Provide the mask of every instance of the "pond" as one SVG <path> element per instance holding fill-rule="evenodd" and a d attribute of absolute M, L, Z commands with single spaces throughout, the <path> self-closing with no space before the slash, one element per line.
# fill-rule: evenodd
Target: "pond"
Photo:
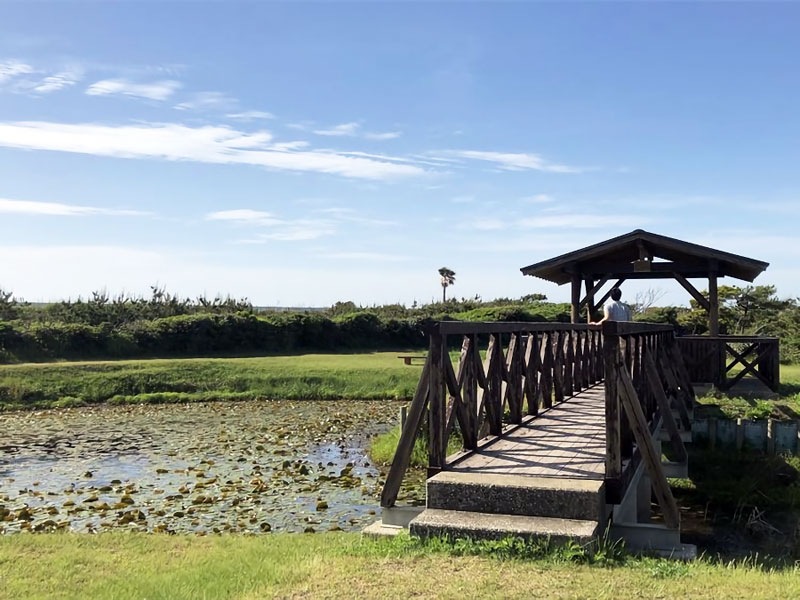
<path fill-rule="evenodd" d="M 124 528 L 144 531 L 198 533 L 292 531 L 358 530 L 376 518 L 383 475 L 367 456 L 370 437 L 388 430 L 397 422 L 400 403 L 357 401 L 250 401 L 246 402 L 173 405 L 112 406 L 0 414 L 0 532 L 68 530 L 90 532 Z M 406 501 L 418 502 L 425 492 L 412 482 L 405 491 Z"/>

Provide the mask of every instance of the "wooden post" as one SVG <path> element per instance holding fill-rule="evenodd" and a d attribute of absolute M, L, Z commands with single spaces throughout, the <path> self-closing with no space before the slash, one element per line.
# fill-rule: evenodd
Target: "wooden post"
<path fill-rule="evenodd" d="M 580 299 L 581 289 L 581 280 L 579 275 L 575 274 L 572 276 L 571 289 L 571 323 L 575 324 L 579 322 Z"/>
<path fill-rule="evenodd" d="M 428 475 L 431 476 L 441 470 L 444 465 L 445 455 L 445 441 L 444 436 L 446 424 L 446 411 L 444 390 L 443 359 L 443 353 L 447 350 L 443 337 L 438 330 L 431 333 L 429 351 L 431 359 L 429 378 L 429 456 Z"/>
<path fill-rule="evenodd" d="M 615 323 L 606 321 L 603 325 L 603 351 L 605 382 L 606 448 L 606 479 L 615 479 L 621 477 L 622 471 L 621 440 L 620 407 L 618 391 L 619 337 L 616 333 Z"/>
<path fill-rule="evenodd" d="M 593 320 L 595 308 L 594 301 L 594 296 L 590 294 L 594 286 L 594 282 L 592 278 L 586 278 L 585 282 L 587 297 L 586 295 L 587 315 L 587 323 L 591 323 Z"/>
<path fill-rule="evenodd" d="M 709 332 L 711 336 L 719 336 L 719 309 L 717 276 L 716 272 L 709 272 L 709 312 L 708 316 Z"/>

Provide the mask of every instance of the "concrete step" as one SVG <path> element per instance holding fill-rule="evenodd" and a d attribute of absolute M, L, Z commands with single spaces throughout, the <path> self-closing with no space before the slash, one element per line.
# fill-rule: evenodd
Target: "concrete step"
<path fill-rule="evenodd" d="M 467 537 L 474 539 L 501 539 L 509 536 L 530 539 L 548 538 L 555 543 L 562 543 L 571 539 L 583 544 L 588 543 L 603 531 L 598 521 L 497 514 L 490 514 L 474 512 L 434 509 L 429 508 L 410 522 L 409 530 L 411 535 L 421 537 L 445 536 L 454 538 Z"/>
<path fill-rule="evenodd" d="M 511 475 L 492 475 L 453 471 L 444 471 L 427 480 L 427 508 L 436 509 L 525 516 L 548 517 L 596 521 L 605 521 L 607 513 L 603 480 L 534 477 Z"/>

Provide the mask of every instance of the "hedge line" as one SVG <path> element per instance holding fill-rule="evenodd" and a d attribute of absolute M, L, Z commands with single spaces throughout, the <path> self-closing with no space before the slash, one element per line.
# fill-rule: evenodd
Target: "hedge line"
<path fill-rule="evenodd" d="M 67 323 L 24 323 L 20 321 L 0 322 L 0 362 L 41 361 L 60 359 L 106 359 L 148 357 L 198 356 L 354 349 L 406 348 L 423 347 L 426 343 L 424 332 L 428 319 L 406 319 L 382 318 L 367 310 L 334 318 L 314 313 L 277 313 L 264 316 L 247 313 L 222 315 L 216 314 L 183 315 L 136 322 L 115 327 L 109 324 L 95 325 Z M 465 312 L 467 320 L 520 320 L 529 321 L 562 320 L 569 315 L 538 314 L 515 307 L 495 307 Z"/>

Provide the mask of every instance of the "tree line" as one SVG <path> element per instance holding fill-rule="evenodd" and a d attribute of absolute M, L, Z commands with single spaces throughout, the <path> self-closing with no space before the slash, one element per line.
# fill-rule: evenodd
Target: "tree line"
<path fill-rule="evenodd" d="M 323 311 L 276 312 L 257 309 L 249 300 L 222 296 L 190 298 L 180 297 L 154 285 L 148 297 L 121 295 L 111 297 L 103 291 L 93 292 L 88 298 L 38 305 L 23 302 L 8 291 L 0 290 L 0 362 L 87 359 L 223 355 L 392 348 L 423 348 L 426 343 L 425 330 L 430 321 L 453 319 L 473 321 L 570 321 L 569 303 L 552 303 L 543 294 L 531 294 L 518 298 L 499 298 L 486 302 L 478 296 L 410 306 L 399 304 L 363 306 L 350 301 L 338 302 Z M 800 362 L 800 305 L 797 299 L 780 299 L 774 286 L 719 287 L 721 334 L 780 335 L 782 361 Z M 692 299 L 690 307 L 652 307 L 659 294 L 652 292 L 638 296 L 632 306 L 635 320 L 671 323 L 683 333 L 701 334 L 707 331 L 707 313 Z"/>

